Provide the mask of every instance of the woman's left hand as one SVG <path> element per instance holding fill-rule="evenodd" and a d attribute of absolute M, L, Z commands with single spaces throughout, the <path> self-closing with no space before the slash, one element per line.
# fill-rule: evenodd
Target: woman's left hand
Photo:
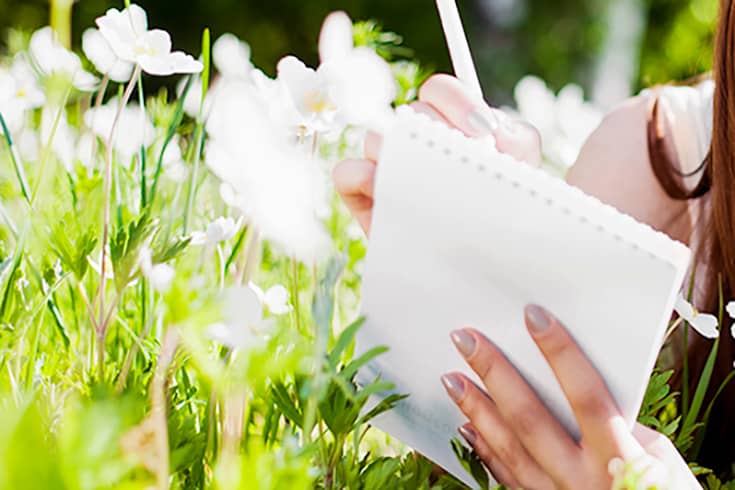
<path fill-rule="evenodd" d="M 603 380 L 559 321 L 539 306 L 528 306 L 525 312 L 525 320 L 530 333 L 554 372 L 573 410 L 582 435 L 581 442 L 576 442 L 551 414 L 521 376 L 496 347 L 477 331 L 468 329 L 453 332 L 452 339 L 457 348 L 482 381 L 487 393 L 463 375 L 455 373 L 443 376 L 442 381 L 449 394 L 470 421 L 458 430 L 474 449 L 500 483 L 512 488 L 539 489 L 609 489 L 613 485 L 614 461 L 630 463 L 635 470 L 643 472 L 645 482 L 653 479 L 664 488 L 690 489 L 701 488 L 672 443 L 662 435 L 640 426 L 631 433 Z"/>

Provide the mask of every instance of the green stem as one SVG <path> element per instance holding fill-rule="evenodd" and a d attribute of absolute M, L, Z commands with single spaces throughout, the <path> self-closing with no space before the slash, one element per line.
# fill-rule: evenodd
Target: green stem
<path fill-rule="evenodd" d="M 296 328 L 297 332 L 301 332 L 301 320 L 299 295 L 298 274 L 298 270 L 299 266 L 296 259 L 291 259 L 291 282 L 292 290 L 291 292 L 294 309 L 294 316 Z"/>
<path fill-rule="evenodd" d="M 123 109 L 127 104 L 131 96 L 141 69 L 137 64 L 133 75 L 120 102 L 107 142 L 104 179 L 104 193 L 102 250 L 100 268 L 100 281 L 98 295 L 99 308 L 98 335 L 98 364 L 100 379 L 104 376 L 104 341 L 106 332 L 104 330 L 105 316 L 104 299 L 106 287 L 107 272 L 106 268 L 107 248 L 109 237 L 112 181 L 112 164 L 114 143 L 121 114 Z"/>
<path fill-rule="evenodd" d="M 59 43 L 67 49 L 71 49 L 72 15 L 72 9 L 74 0 L 51 0 L 50 17 L 50 25 L 56 33 Z"/>
<path fill-rule="evenodd" d="M 202 55 L 204 67 L 202 73 L 202 89 L 200 103 L 195 132 L 194 145 L 194 162 L 189 184 L 184 221 L 184 236 L 189 232 L 194 199 L 196 193 L 199 168 L 201 158 L 204 134 L 204 110 L 206 97 L 209 85 L 209 75 L 211 54 L 210 39 L 210 33 L 209 29 L 205 29 L 202 38 Z"/>
<path fill-rule="evenodd" d="M 12 164 L 13 164 L 15 172 L 20 184 L 22 193 L 27 203 L 30 205 L 31 201 L 26 175 L 22 165 L 22 161 L 17 151 L 17 149 L 14 145 L 7 124 L 1 112 L 0 114 L 0 125 L 2 128 L 9 150 Z"/>
<path fill-rule="evenodd" d="M 144 145 L 141 145 L 140 152 L 140 171 L 141 175 L 140 194 L 140 205 L 141 211 L 147 207 L 147 192 L 146 169 L 146 150 Z M 137 79 L 139 105 L 143 114 L 145 114 L 146 109 L 145 104 L 145 99 L 142 80 L 142 73 L 139 73 Z"/>

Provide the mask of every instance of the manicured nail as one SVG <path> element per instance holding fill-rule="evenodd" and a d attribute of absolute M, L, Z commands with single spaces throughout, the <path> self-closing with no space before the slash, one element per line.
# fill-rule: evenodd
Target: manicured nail
<path fill-rule="evenodd" d="M 454 401 L 458 401 L 462 399 L 464 394 L 465 388 L 463 380 L 458 376 L 454 374 L 449 374 L 441 377 L 442 384 L 444 385 L 445 389 L 449 395 Z"/>
<path fill-rule="evenodd" d="M 490 110 L 474 109 L 468 116 L 467 121 L 472 129 L 478 136 L 493 133 L 499 128 L 499 122 L 497 116 Z"/>
<path fill-rule="evenodd" d="M 529 328 L 535 333 L 539 334 L 548 330 L 551 325 L 551 319 L 546 310 L 539 306 L 535 305 L 530 305 L 525 308 L 525 313 L 528 323 Z"/>
<path fill-rule="evenodd" d="M 476 345 L 476 341 L 473 335 L 472 335 L 465 330 L 458 330 L 451 333 L 450 337 L 456 348 L 461 353 L 463 357 L 468 358 L 472 356 L 475 351 Z"/>
<path fill-rule="evenodd" d="M 458 430 L 461 435 L 471 446 L 475 446 L 478 439 L 478 435 L 471 427 L 467 426 L 461 426 Z"/>

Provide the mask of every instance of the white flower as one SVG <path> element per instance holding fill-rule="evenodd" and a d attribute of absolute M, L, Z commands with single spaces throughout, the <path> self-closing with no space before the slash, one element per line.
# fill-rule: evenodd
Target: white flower
<path fill-rule="evenodd" d="M 99 72 L 108 76 L 110 80 L 120 83 L 124 83 L 130 80 L 134 67 L 132 63 L 120 60 L 115 54 L 109 44 L 99 30 L 94 28 L 89 28 L 83 33 L 82 40 L 82 48 L 85 54 Z"/>
<path fill-rule="evenodd" d="M 15 57 L 9 72 L 5 74 L 0 74 L 0 77 L 8 76 L 8 83 L 11 84 L 9 94 L 14 101 L 19 104 L 23 111 L 41 107 L 45 102 L 46 98 L 44 93 L 40 86 L 31 66 L 25 56 L 18 54 Z M 0 94 L 1 99 L 3 94 Z"/>
<path fill-rule="evenodd" d="M 46 101 L 45 95 L 38 83 L 36 75 L 24 54 L 17 54 L 9 70 L 0 69 L 0 110 L 11 134 L 17 135 L 23 127 L 26 120 L 27 111 L 41 107 Z M 0 128 L 0 135 L 4 134 L 2 128 Z"/>
<path fill-rule="evenodd" d="M 208 225 L 206 231 L 202 232 L 196 232 L 192 234 L 191 244 L 196 246 L 213 245 L 229 240 L 235 236 L 241 225 L 241 221 L 236 222 L 233 218 L 228 218 L 220 217 Z"/>
<path fill-rule="evenodd" d="M 133 4 L 121 11 L 113 8 L 108 10 L 106 14 L 96 20 L 97 26 L 115 54 L 120 60 L 139 65 L 143 71 L 151 75 L 166 76 L 175 74 L 198 73 L 202 71 L 203 65 L 191 56 L 179 51 L 172 52 L 172 44 L 170 36 L 167 32 L 159 29 L 148 30 L 147 14 L 140 6 Z"/>
<path fill-rule="evenodd" d="M 167 264 L 152 264 L 152 251 L 147 247 L 143 247 L 140 252 L 139 259 L 139 265 L 142 273 L 149 281 L 154 290 L 165 293 L 169 291 L 175 275 L 175 269 Z"/>
<path fill-rule="evenodd" d="M 90 91 L 94 90 L 98 82 L 97 78 L 84 70 L 78 56 L 65 48 L 59 43 L 51 27 L 45 27 L 33 33 L 30 43 L 30 53 L 33 61 L 40 72 L 46 76 L 61 76 L 68 80 L 78 89 L 84 91 Z"/>
<path fill-rule="evenodd" d="M 679 316 L 695 329 L 698 333 L 706 338 L 711 339 L 717 338 L 719 334 L 718 327 L 718 319 L 713 315 L 699 313 L 684 297 L 680 292 L 675 304 L 675 310 Z"/>
<path fill-rule="evenodd" d="M 253 68 L 250 60 L 251 50 L 249 45 L 230 33 L 226 33 L 219 37 L 212 47 L 212 58 L 214 64 L 221 76 L 227 79 L 247 79 Z"/>
<path fill-rule="evenodd" d="M 132 103 L 122 109 L 118 125 L 118 130 L 114 143 L 114 147 L 124 162 L 128 162 L 140 152 L 141 147 L 148 147 L 153 143 L 155 130 L 145 111 L 136 104 Z M 106 142 L 109 138 L 112 127 L 118 108 L 119 103 L 115 98 L 106 104 L 96 109 L 91 109 L 86 112 L 84 118 L 85 124 L 99 137 Z"/>
<path fill-rule="evenodd" d="M 273 325 L 272 321 L 264 318 L 263 306 L 255 291 L 249 287 L 237 287 L 228 289 L 224 292 L 223 305 L 223 320 L 209 327 L 208 332 L 209 337 L 227 347 L 234 348 L 252 347 L 261 344 L 264 338 L 271 332 Z"/>
<path fill-rule="evenodd" d="M 557 96 L 547 87 L 545 82 L 538 77 L 528 76 L 520 80 L 516 86 L 514 93 L 519 115 L 538 129 L 541 135 L 544 156 L 545 160 L 564 169 L 571 167 L 576 161 L 583 145 L 590 135 L 599 125 L 602 119 L 603 113 L 591 104 L 585 102 L 582 88 L 573 84 L 568 85 L 561 90 Z"/>
<path fill-rule="evenodd" d="M 225 84 L 215 101 L 207 125 L 209 138 L 206 150 L 206 163 L 215 175 L 225 184 L 221 189 L 232 191 L 227 197 L 230 204 L 238 208 L 263 236 L 291 256 L 307 263 L 316 263 L 328 253 L 331 243 L 320 217 L 321 211 L 328 202 L 328 179 L 323 165 L 312 158 L 310 151 L 297 144 L 271 116 L 271 99 L 263 96 L 258 86 L 244 81 Z M 265 84 L 267 90 L 271 84 Z"/>
<path fill-rule="evenodd" d="M 326 18 L 320 35 L 319 46 L 321 61 L 320 70 L 329 81 L 331 98 L 339 108 L 341 116 L 347 124 L 365 126 L 371 129 L 381 129 L 392 113 L 391 105 L 397 94 L 397 85 L 389 64 L 370 48 L 354 46 L 352 20 L 343 12 L 334 12 Z"/>
<path fill-rule="evenodd" d="M 330 84 L 323 71 L 311 69 L 298 59 L 292 56 L 287 56 L 279 62 L 277 68 L 278 76 L 277 81 L 285 84 L 298 115 L 294 121 L 296 126 L 302 128 L 305 133 L 331 131 L 340 127 L 337 119 L 338 108 L 330 93 Z"/>
<path fill-rule="evenodd" d="M 726 311 L 730 317 L 731 319 L 735 319 L 735 301 L 730 301 L 726 306 Z M 735 337 L 735 322 L 731 327 L 731 334 L 734 339 Z"/>
<path fill-rule="evenodd" d="M 270 288 L 265 292 L 253 282 L 249 282 L 249 287 L 255 292 L 262 304 L 264 304 L 273 315 L 282 315 L 288 313 L 293 309 L 289 302 L 289 293 L 285 287 L 281 285 L 276 285 Z"/>

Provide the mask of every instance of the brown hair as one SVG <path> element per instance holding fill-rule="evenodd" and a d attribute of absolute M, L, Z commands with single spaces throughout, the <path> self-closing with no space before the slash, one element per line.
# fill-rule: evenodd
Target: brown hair
<path fill-rule="evenodd" d="M 702 171 L 702 177 L 695 189 L 687 189 L 684 184 L 683 174 L 672 151 L 672 145 L 665 141 L 659 116 L 660 104 L 655 101 L 648 123 L 648 151 L 653 170 L 659 182 L 670 197 L 679 200 L 691 200 L 707 195 L 708 207 L 699 226 L 703 238 L 695 251 L 695 260 L 698 267 L 706 267 L 706 277 L 697 306 L 706 311 L 717 312 L 719 308 L 719 288 L 721 283 L 724 301 L 732 300 L 735 290 L 735 0 L 721 0 L 719 25 L 715 44 L 713 77 L 715 84 L 713 111 L 713 131 L 710 151 L 698 172 Z M 730 472 L 735 458 L 735 384 L 731 382 L 718 399 L 712 412 L 701 453 L 697 456 L 697 463 L 713 469 L 718 473 Z M 727 324 L 720 331 L 720 345 L 716 364 L 704 407 L 708 405 L 718 387 L 733 369 L 733 356 L 735 345 Z M 712 347 L 712 342 L 696 335 L 690 343 L 687 354 L 690 364 L 691 394 Z"/>

